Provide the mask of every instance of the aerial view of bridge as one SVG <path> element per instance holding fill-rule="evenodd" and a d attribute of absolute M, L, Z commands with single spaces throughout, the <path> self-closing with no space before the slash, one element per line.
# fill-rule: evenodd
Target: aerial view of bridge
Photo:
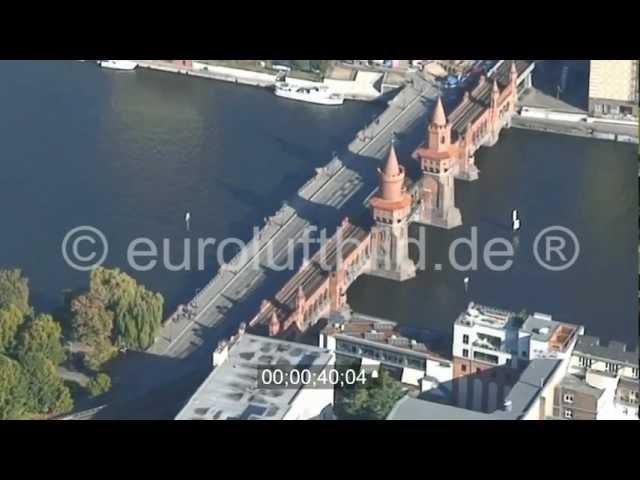
<path fill-rule="evenodd" d="M 346 289 L 360 274 L 367 273 L 401 280 L 415 275 L 415 267 L 408 258 L 407 225 L 412 221 L 448 228 L 460 223 L 441 222 L 455 210 L 452 179 L 475 180 L 478 176 L 472 156 L 480 146 L 495 144 L 501 129 L 509 126 L 517 101 L 518 90 L 529 85 L 534 63 L 526 61 L 499 61 L 493 69 L 478 79 L 477 83 L 446 116 L 443 105 L 441 85 L 432 79 L 417 75 L 391 100 L 384 112 L 323 167 L 257 231 L 243 252 L 221 267 L 215 277 L 167 319 L 155 343 L 146 353 L 146 359 L 115 372 L 114 380 L 126 394 L 118 399 L 120 404 L 157 394 L 164 387 L 192 375 L 201 376 L 209 370 L 211 354 L 216 345 L 235 334 L 238 328 L 286 338 L 295 338 L 321 318 L 346 307 Z M 268 261 L 277 261 L 287 254 L 289 244 L 301 238 L 311 226 L 328 231 L 331 240 L 316 249 L 312 258 L 297 266 L 294 271 L 277 272 L 270 268 Z M 395 151 L 407 151 L 400 160 L 418 161 L 423 177 L 413 182 L 407 177 Z M 372 227 L 350 220 L 365 218 L 372 220 Z M 414 141 L 404 132 L 417 132 L 422 140 Z M 158 357 L 167 360 L 165 368 L 157 368 Z M 373 197 L 374 211 L 373 216 L 366 212 Z M 343 245 L 337 238 L 350 240 Z M 376 171 L 382 162 L 385 169 Z M 326 260 L 319 266 L 319 257 Z"/>

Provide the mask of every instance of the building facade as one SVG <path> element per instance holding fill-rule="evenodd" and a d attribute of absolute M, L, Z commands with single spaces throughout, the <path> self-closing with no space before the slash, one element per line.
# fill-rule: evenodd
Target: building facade
<path fill-rule="evenodd" d="M 459 407 L 482 411 L 490 411 L 503 402 L 524 371 L 534 360 L 550 359 L 559 361 L 559 371 L 562 377 L 569 366 L 571 354 L 579 336 L 583 331 L 583 327 L 555 321 L 548 315 L 537 313 L 531 314 L 519 313 L 477 304 L 471 302 L 454 323 L 452 354 L 453 356 L 454 400 Z M 541 408 L 551 416 L 553 390 L 551 390 Z"/>
<path fill-rule="evenodd" d="M 606 346 L 601 344 L 599 338 L 585 335 L 580 337 L 572 354 L 568 373 L 584 384 L 602 390 L 602 396 L 598 405 L 597 419 L 638 419 L 640 399 L 639 386 L 639 372 L 638 351 L 628 351 L 625 344 L 618 342 L 612 341 Z M 571 406 L 565 406 L 569 411 Z"/>
<path fill-rule="evenodd" d="M 409 337 L 402 333 L 395 322 L 358 313 L 354 313 L 347 318 L 343 317 L 329 324 L 319 334 L 319 347 L 334 351 L 338 359 L 342 358 L 357 360 L 364 366 L 375 369 L 382 365 L 396 372 L 403 383 L 419 387 L 423 390 L 431 390 L 452 380 L 453 366 L 451 361 L 431 351 L 425 343 Z"/>
<path fill-rule="evenodd" d="M 592 115 L 602 117 L 638 117 L 638 60 L 591 60 L 589 83 L 589 111 Z"/>

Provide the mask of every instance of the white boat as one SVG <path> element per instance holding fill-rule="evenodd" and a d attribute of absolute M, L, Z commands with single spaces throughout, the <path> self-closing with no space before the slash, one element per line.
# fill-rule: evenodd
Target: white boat
<path fill-rule="evenodd" d="M 97 62 L 101 67 L 109 69 L 130 71 L 135 69 L 138 65 L 137 63 L 129 60 L 102 60 Z"/>
<path fill-rule="evenodd" d="M 309 86 L 297 86 L 284 82 L 276 82 L 274 91 L 276 95 L 285 98 L 323 105 L 342 105 L 345 97 L 341 94 L 333 92 L 327 85 Z"/>

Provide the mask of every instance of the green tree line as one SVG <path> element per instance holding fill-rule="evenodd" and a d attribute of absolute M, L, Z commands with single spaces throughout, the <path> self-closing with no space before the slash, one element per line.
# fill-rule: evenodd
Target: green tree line
<path fill-rule="evenodd" d="M 67 339 L 84 344 L 84 366 L 97 373 L 87 385 L 87 390 L 92 397 L 109 391 L 111 381 L 107 374 L 100 371 L 108 361 L 115 357 L 119 348 L 143 350 L 152 345 L 161 327 L 164 300 L 160 294 L 151 292 L 128 275 L 116 269 L 99 268 L 91 272 L 88 290 L 69 295 L 65 307 L 57 315 L 63 322 L 58 321 L 48 314 L 35 314 L 29 302 L 29 283 L 19 270 L 0 270 L 0 419 L 34 418 L 65 413 L 73 408 L 72 394 L 58 374 L 58 368 L 66 358 L 62 324 L 67 325 Z"/>

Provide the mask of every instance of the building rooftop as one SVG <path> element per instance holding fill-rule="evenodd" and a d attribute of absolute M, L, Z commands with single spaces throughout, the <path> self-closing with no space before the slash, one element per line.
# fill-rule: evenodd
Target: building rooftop
<path fill-rule="evenodd" d="M 387 417 L 387 420 L 488 420 L 489 415 L 484 413 L 439 403 L 427 401 L 411 397 L 407 395 L 397 402 Z"/>
<path fill-rule="evenodd" d="M 471 326 L 478 325 L 498 329 L 517 329 L 522 325 L 522 321 L 515 312 L 500 309 L 470 302 L 466 310 L 460 314 L 455 323 L 460 325 Z"/>
<path fill-rule="evenodd" d="M 565 351 L 567 347 L 576 334 L 581 329 L 576 325 L 554 321 L 550 315 L 535 313 L 533 315 L 529 315 L 522 326 L 522 331 L 531 335 L 531 339 L 542 342 L 549 342 L 550 346 L 553 350 Z"/>
<path fill-rule="evenodd" d="M 404 350 L 408 350 L 441 360 L 446 360 L 440 355 L 431 350 L 427 345 L 418 339 L 405 336 L 398 326 L 396 322 L 366 315 L 358 313 L 353 313 L 349 319 L 342 322 L 336 322 L 328 324 L 323 331 L 325 335 L 338 337 L 343 336 L 383 345 L 387 346 L 393 349 Z M 431 332 L 420 332 L 424 335 L 415 335 L 420 338 L 427 336 Z"/>
<path fill-rule="evenodd" d="M 601 345 L 598 337 L 584 335 L 579 337 L 574 350 L 575 353 L 592 357 L 602 360 L 622 363 L 629 366 L 637 368 L 639 364 L 638 351 L 626 351 L 626 345 L 619 342 L 610 342 L 607 346 Z"/>
<path fill-rule="evenodd" d="M 561 361 L 552 359 L 536 359 L 531 361 L 505 399 L 505 405 L 509 405 L 509 409 L 500 409 L 490 413 L 484 413 L 434 402 L 411 398 L 407 396 L 397 402 L 388 416 L 387 420 L 407 420 L 411 419 L 426 420 L 516 420 L 522 417 L 541 393 L 542 389 L 559 366 Z"/>
<path fill-rule="evenodd" d="M 227 359 L 213 370 L 176 417 L 176 420 L 214 420 L 237 419 L 282 419 L 289 409 L 292 402 L 301 388 L 259 389 L 257 381 L 258 368 L 277 365 L 288 366 L 303 365 L 321 367 L 328 365 L 334 358 L 330 351 L 307 345 L 244 334 L 230 347 Z"/>
<path fill-rule="evenodd" d="M 588 384 L 585 380 L 574 375 L 566 375 L 560 384 L 563 388 L 567 388 L 572 390 L 578 392 L 591 396 L 595 398 L 599 398 L 604 392 L 604 390 L 593 386 Z"/>

